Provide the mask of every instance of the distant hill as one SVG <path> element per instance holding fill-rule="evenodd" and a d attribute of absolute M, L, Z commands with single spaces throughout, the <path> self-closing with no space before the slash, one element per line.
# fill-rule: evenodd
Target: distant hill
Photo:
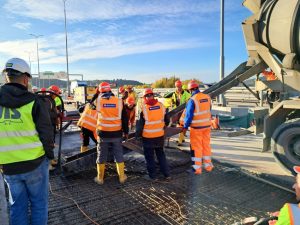
<path fill-rule="evenodd" d="M 88 85 L 91 86 L 97 86 L 102 82 L 108 82 L 112 84 L 116 84 L 119 88 L 119 86 L 130 85 L 136 86 L 137 85 L 143 85 L 143 83 L 139 82 L 140 81 L 121 79 L 114 79 L 112 80 L 87 80 Z M 38 83 L 38 78 L 33 78 L 32 81 L 32 85 L 35 86 L 45 87 L 47 88 L 51 85 L 55 85 L 60 87 L 61 88 L 65 89 L 67 85 L 67 82 L 63 80 L 54 79 L 50 80 L 46 79 L 42 80 L 40 80 L 40 86 Z"/>

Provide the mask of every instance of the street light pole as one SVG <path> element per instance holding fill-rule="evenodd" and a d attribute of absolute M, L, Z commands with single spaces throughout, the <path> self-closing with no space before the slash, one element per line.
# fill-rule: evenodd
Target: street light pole
<path fill-rule="evenodd" d="M 69 79 L 69 72 L 68 57 L 68 44 L 67 31 L 66 16 L 66 9 L 65 4 L 67 0 L 63 0 L 64 6 L 64 14 L 65 30 L 65 35 L 66 51 L 66 55 L 67 71 L 67 90 L 68 96 L 70 96 L 70 92 Z"/>
<path fill-rule="evenodd" d="M 39 57 L 39 51 L 38 38 L 44 36 L 42 35 L 28 34 L 32 36 L 36 39 L 37 49 L 37 57 L 38 67 L 38 71 L 39 85 L 39 89 L 41 85 L 40 84 L 40 72 Z"/>
<path fill-rule="evenodd" d="M 223 80 L 224 78 L 224 0 L 220 0 L 220 80 Z M 220 94 L 219 97 L 219 101 L 218 103 L 225 107 L 226 103 L 225 99 L 224 94 Z"/>

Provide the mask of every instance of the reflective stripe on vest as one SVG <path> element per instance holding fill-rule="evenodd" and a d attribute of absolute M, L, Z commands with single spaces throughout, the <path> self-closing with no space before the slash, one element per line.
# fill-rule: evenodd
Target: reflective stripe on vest
<path fill-rule="evenodd" d="M 118 131 L 122 129 L 122 121 L 121 123 L 122 112 L 123 106 L 122 99 L 118 99 L 117 97 L 113 96 L 112 95 L 109 99 L 103 98 L 100 97 L 102 96 L 98 96 L 96 109 L 98 113 L 97 128 L 98 129 L 102 131 Z"/>
<path fill-rule="evenodd" d="M 300 203 L 299 205 L 295 204 L 288 204 L 289 209 L 290 219 L 291 223 L 292 221 L 294 222 L 290 224 L 294 225 L 300 225 Z"/>
<path fill-rule="evenodd" d="M 89 130 L 94 131 L 96 130 L 97 124 L 97 111 L 90 108 L 90 104 L 87 104 L 85 107 L 84 111 L 81 116 L 77 124 L 78 126 L 83 127 Z"/>
<path fill-rule="evenodd" d="M 211 100 L 209 96 L 200 92 L 199 92 L 191 98 L 194 102 L 195 107 L 193 117 L 191 124 L 191 127 L 210 127 L 211 125 L 211 115 L 210 111 L 211 105 Z"/>
<path fill-rule="evenodd" d="M 61 99 L 60 99 L 57 95 L 54 100 L 55 102 L 55 106 L 57 107 L 62 105 Z"/>
<path fill-rule="evenodd" d="M 142 136 L 147 138 L 151 138 L 160 137 L 164 135 L 164 125 L 165 107 L 159 102 L 155 103 L 157 104 L 151 106 L 146 104 L 142 105 L 143 114 L 145 121 L 145 123 Z"/>
<path fill-rule="evenodd" d="M 43 147 L 38 135 L 32 116 L 32 109 L 35 101 L 33 101 L 21 107 L 13 109 L 0 106 L 0 164 L 6 164 L 25 161 L 33 160 L 42 156 L 45 154 Z"/>

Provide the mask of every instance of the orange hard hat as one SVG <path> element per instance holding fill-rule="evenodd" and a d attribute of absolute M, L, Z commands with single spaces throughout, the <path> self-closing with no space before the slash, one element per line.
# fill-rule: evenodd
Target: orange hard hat
<path fill-rule="evenodd" d="M 175 87 L 181 87 L 182 86 L 182 82 L 179 80 L 178 79 L 175 83 Z"/>
<path fill-rule="evenodd" d="M 135 99 L 131 96 L 130 96 L 126 99 L 126 103 L 129 105 L 134 105 L 135 103 Z"/>
<path fill-rule="evenodd" d="M 48 90 L 44 87 L 39 90 L 43 92 L 44 92 Z"/>
<path fill-rule="evenodd" d="M 55 85 L 51 85 L 48 89 L 48 90 L 53 92 L 57 94 L 60 94 L 61 92 L 60 88 L 59 87 Z"/>
<path fill-rule="evenodd" d="M 143 97 L 145 97 L 145 95 L 149 94 L 153 94 L 153 90 L 150 88 L 145 88 L 143 92 Z"/>
<path fill-rule="evenodd" d="M 191 80 L 190 82 L 189 80 L 188 87 L 189 90 L 196 88 L 200 87 L 199 86 L 198 84 L 195 80 Z"/>
<path fill-rule="evenodd" d="M 102 93 L 111 91 L 110 84 L 107 82 L 103 82 L 99 84 L 99 88 L 98 88 L 101 94 Z"/>
<path fill-rule="evenodd" d="M 119 89 L 119 93 L 123 93 L 125 90 L 126 89 L 122 86 L 120 86 Z"/>

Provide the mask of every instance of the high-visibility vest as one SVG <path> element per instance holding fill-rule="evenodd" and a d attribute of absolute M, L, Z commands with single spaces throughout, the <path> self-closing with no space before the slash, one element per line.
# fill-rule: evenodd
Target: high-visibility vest
<path fill-rule="evenodd" d="M 211 100 L 210 96 L 200 92 L 191 97 L 192 102 L 193 100 L 194 102 L 195 107 L 193 117 L 191 124 L 192 129 L 193 128 L 206 127 L 210 127 L 211 125 Z"/>
<path fill-rule="evenodd" d="M 177 91 L 174 92 L 172 96 L 172 102 L 175 103 L 173 106 L 172 104 L 174 110 L 177 106 L 176 105 L 176 103 L 178 96 L 180 96 L 180 103 L 179 103 L 180 105 L 186 103 L 189 99 L 191 96 L 192 95 L 188 92 L 184 90 L 183 89 L 183 93 L 177 93 Z"/>
<path fill-rule="evenodd" d="M 142 108 L 145 121 L 142 136 L 146 138 L 152 138 L 164 136 L 164 127 L 165 125 L 164 120 L 165 112 L 165 108 L 162 103 L 158 102 L 156 104 L 151 106 L 146 104 L 143 104 Z"/>
<path fill-rule="evenodd" d="M 55 106 L 57 107 L 62 105 L 61 99 L 60 99 L 57 95 L 54 100 L 55 102 Z"/>
<path fill-rule="evenodd" d="M 122 124 L 121 119 L 123 106 L 122 99 L 120 99 L 112 95 L 109 99 L 103 98 L 102 99 L 99 95 L 97 101 L 96 105 L 96 109 L 98 113 L 97 128 L 98 130 L 105 131 L 118 131 L 122 129 Z"/>
<path fill-rule="evenodd" d="M 85 108 L 77 124 L 78 126 L 83 127 L 89 130 L 94 132 L 96 131 L 97 123 L 97 111 L 90 108 L 90 104 L 86 104 Z"/>
<path fill-rule="evenodd" d="M 293 204 L 287 203 L 281 208 L 276 225 L 300 225 L 300 204 Z"/>
<path fill-rule="evenodd" d="M 0 107 L 0 164 L 6 164 L 31 160 L 37 159 L 45 154 L 43 147 L 38 135 L 35 124 L 32 117 L 32 109 L 35 101 L 33 101 L 19 108 L 8 108 L 1 106 Z"/>

